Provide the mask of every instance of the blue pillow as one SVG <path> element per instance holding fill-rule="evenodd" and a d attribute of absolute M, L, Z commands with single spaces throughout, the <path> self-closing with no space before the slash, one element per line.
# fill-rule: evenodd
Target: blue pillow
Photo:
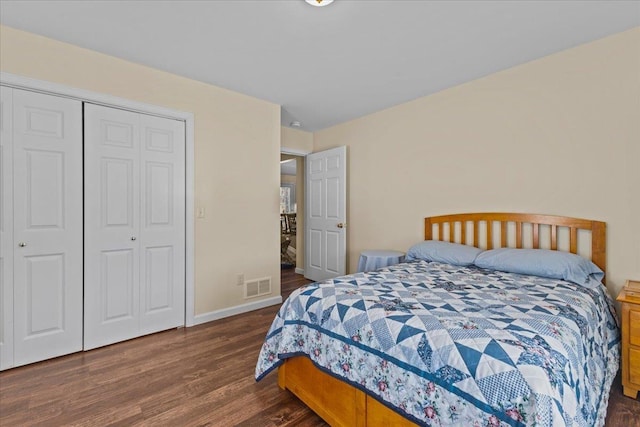
<path fill-rule="evenodd" d="M 478 255 L 474 263 L 478 267 L 514 273 L 534 275 L 544 277 L 569 281 L 591 289 L 595 288 L 600 285 L 604 275 L 603 271 L 590 261 L 578 255 L 566 252 L 540 249 L 523 249 L 501 248 L 500 249 L 488 250 Z"/>
<path fill-rule="evenodd" d="M 474 247 L 461 244 L 442 241 L 428 240 L 412 246 L 408 251 L 404 261 L 420 260 L 441 262 L 455 265 L 464 266 L 472 265 L 476 257 L 482 250 Z"/>

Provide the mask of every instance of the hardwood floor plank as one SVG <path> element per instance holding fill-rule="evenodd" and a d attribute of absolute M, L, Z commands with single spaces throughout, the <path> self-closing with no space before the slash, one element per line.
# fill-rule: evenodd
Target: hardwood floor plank
<path fill-rule="evenodd" d="M 253 377 L 257 356 L 267 331 L 279 307 L 267 308 L 193 327 L 166 331 L 83 353 L 77 353 L 0 373 L 0 426 L 9 426 L 225 426 L 263 427 L 268 426 L 323 427 L 328 425 L 290 393 L 279 389 L 275 371 L 257 384 Z M 610 398 L 606 427 L 628 426 L 640 427 L 640 401 L 623 397 L 619 377 L 614 384 Z M 290 270 L 284 270 L 281 282 L 283 296 L 288 296 L 293 290 L 310 282 Z"/>

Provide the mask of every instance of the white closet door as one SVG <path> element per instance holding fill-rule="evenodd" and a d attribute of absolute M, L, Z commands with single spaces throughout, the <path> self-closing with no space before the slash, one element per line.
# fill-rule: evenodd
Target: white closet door
<path fill-rule="evenodd" d="M 82 240 L 82 107 L 80 101 L 13 89 L 13 144 L 14 190 L 13 194 L 14 252 L 14 365 L 17 366 L 82 350 Z"/>
<path fill-rule="evenodd" d="M 141 251 L 140 272 L 141 276 L 140 291 L 140 334 L 146 334 L 184 325 L 185 259 L 185 139 L 184 122 L 140 114 L 142 166 L 141 175 L 141 198 L 140 245 Z"/>
<path fill-rule="evenodd" d="M 12 200 L 13 196 L 12 163 L 12 148 L 13 144 L 12 123 L 12 89 L 0 85 L 0 370 L 13 367 L 13 223 Z"/>
<path fill-rule="evenodd" d="M 85 287 L 84 346 L 85 350 L 132 338 L 139 335 L 139 230 L 140 180 L 139 176 L 140 146 L 138 114 L 126 111 L 89 104 L 85 104 Z"/>
<path fill-rule="evenodd" d="M 185 260 L 185 184 L 184 123 L 177 121 L 87 104 L 85 111 L 85 350 L 178 326 L 184 324 Z"/>

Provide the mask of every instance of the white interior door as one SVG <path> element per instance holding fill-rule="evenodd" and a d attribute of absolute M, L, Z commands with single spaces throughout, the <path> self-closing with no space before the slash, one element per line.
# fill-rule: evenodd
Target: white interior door
<path fill-rule="evenodd" d="M 12 164 L 13 158 L 12 151 L 13 141 L 12 118 L 12 98 L 13 90 L 0 85 L 0 370 L 6 369 L 13 366 L 13 252 L 14 248 L 13 241 L 13 210 L 12 206 L 13 194 L 13 171 Z"/>
<path fill-rule="evenodd" d="M 305 277 L 311 280 L 318 281 L 346 274 L 346 148 L 344 146 L 321 152 L 311 154 L 306 156 L 306 181 L 305 185 L 306 197 L 306 219 L 305 266 Z"/>
<path fill-rule="evenodd" d="M 184 124 L 178 121 L 159 118 L 107 107 L 85 104 L 85 349 L 90 349 L 184 324 L 185 260 L 185 221 Z"/>
<path fill-rule="evenodd" d="M 85 164 L 85 276 L 84 350 L 90 349 L 139 336 L 139 240 L 140 180 L 140 144 L 138 114 L 122 110 L 89 104 L 85 104 L 85 138 L 84 142 Z"/>
<path fill-rule="evenodd" d="M 81 101 L 13 89 L 13 175 L 14 271 L 14 367 L 82 350 L 82 309 L 83 305 L 82 256 L 82 108 Z"/>
<path fill-rule="evenodd" d="M 184 325 L 185 265 L 185 137 L 184 122 L 139 114 L 142 146 L 141 200 L 140 243 L 141 256 L 140 267 L 140 334 L 146 334 Z"/>

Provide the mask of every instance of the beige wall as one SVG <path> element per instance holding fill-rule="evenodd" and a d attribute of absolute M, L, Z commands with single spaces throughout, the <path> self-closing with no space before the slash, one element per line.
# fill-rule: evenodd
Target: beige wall
<path fill-rule="evenodd" d="M 196 220 L 196 314 L 244 303 L 241 287 L 235 286 L 236 274 L 244 273 L 246 278 L 272 276 L 274 296 L 279 294 L 278 235 L 279 151 L 313 152 L 341 145 L 348 145 L 349 175 L 348 235 L 350 270 L 354 272 L 360 250 L 368 248 L 390 248 L 403 250 L 421 238 L 423 216 L 453 212 L 492 210 L 536 212 L 600 219 L 608 223 L 609 281 L 616 292 L 627 277 L 640 277 L 640 121 L 640 28 L 578 47 L 316 133 L 280 127 L 280 107 L 264 101 L 0 25 L 0 69 L 7 72 L 184 111 L 195 113 L 196 206 L 206 208 L 207 218 Z"/>
<path fill-rule="evenodd" d="M 303 155 L 311 153 L 313 150 L 313 134 L 302 130 L 285 127 L 281 127 L 281 133 L 282 137 L 281 146 L 282 151 L 286 152 L 290 152 Z"/>
<path fill-rule="evenodd" d="M 280 106 L 206 84 L 28 33 L 2 26 L 0 30 L 0 69 L 6 72 L 192 113 L 195 119 L 195 202 L 197 207 L 205 207 L 206 218 L 195 220 L 195 312 L 200 314 L 245 303 L 242 286 L 236 286 L 236 274 L 244 273 L 246 279 L 272 276 L 273 295 L 280 295 L 278 204 L 280 137 Z"/>
<path fill-rule="evenodd" d="M 640 279 L 640 28 L 616 35 L 531 62 L 451 89 L 354 120 L 314 134 L 314 152 L 341 145 L 348 146 L 349 163 L 348 204 L 348 244 L 350 272 L 355 270 L 360 250 L 371 248 L 405 249 L 423 237 L 423 216 L 470 211 L 509 211 L 553 214 L 602 220 L 608 223 L 608 275 L 611 288 L 616 294 L 627 278 Z"/>

